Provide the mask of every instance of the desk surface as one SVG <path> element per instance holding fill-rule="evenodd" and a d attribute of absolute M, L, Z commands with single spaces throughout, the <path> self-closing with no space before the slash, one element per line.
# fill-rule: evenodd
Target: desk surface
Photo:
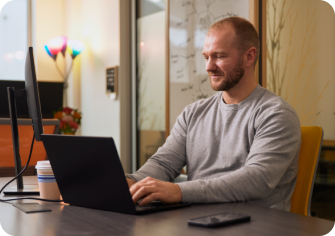
<path fill-rule="evenodd" d="M 269 235 L 287 236 L 292 235 L 296 236 L 301 235 L 323 235 L 329 232 L 334 225 L 334 222 L 316 218 L 304 216 L 288 212 L 272 209 L 249 203 L 196 204 L 189 207 L 144 215 L 130 215 L 86 208 L 71 206 L 63 204 L 42 202 L 27 200 L 20 200 L 26 202 L 37 202 L 50 208 L 52 212 L 26 214 L 10 204 L 4 203 L 0 203 L 0 221 L 4 230 L 11 235 L 20 236 L 36 236 L 41 235 L 45 236 L 70 235 L 82 235 L 87 236 L 94 235 L 127 235 L 146 236 L 153 235 L 157 236 L 184 235 L 200 236 L 211 235 L 245 235 L 252 236 Z M 220 213 L 229 212 L 246 214 L 251 216 L 251 221 L 246 223 L 242 223 L 225 227 L 209 229 L 191 226 L 187 226 L 187 219 Z M 25 184 L 37 184 L 37 179 L 35 175 L 30 177 L 24 177 Z M 2 186 L 11 178 L 0 178 L 0 186 Z M 5 198 L 2 194 L 0 198 Z"/>

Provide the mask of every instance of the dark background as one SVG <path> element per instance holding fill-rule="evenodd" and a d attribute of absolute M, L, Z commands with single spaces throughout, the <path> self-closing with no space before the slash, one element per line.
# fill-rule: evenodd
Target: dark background
<path fill-rule="evenodd" d="M 47 118 L 53 118 L 53 111 L 57 111 L 62 106 L 63 100 L 63 82 L 38 82 L 38 87 L 41 106 L 42 118 L 46 119 Z M 25 89 L 25 81 L 0 81 L 0 118 L 9 118 L 9 109 L 8 102 L 7 87 L 13 87 L 17 90 L 21 89 Z M 18 118 L 29 118 L 27 101 L 24 97 L 16 98 L 16 102 L 17 112 Z"/>

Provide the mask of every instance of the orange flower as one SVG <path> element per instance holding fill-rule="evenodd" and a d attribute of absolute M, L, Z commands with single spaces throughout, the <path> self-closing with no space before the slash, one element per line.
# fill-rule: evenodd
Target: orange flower
<path fill-rule="evenodd" d="M 75 111 L 73 115 L 73 118 L 78 119 L 82 118 L 81 117 L 80 113 L 79 113 Z"/>
<path fill-rule="evenodd" d="M 63 115 L 62 111 L 59 111 L 54 114 L 54 118 L 61 119 L 62 119 Z"/>

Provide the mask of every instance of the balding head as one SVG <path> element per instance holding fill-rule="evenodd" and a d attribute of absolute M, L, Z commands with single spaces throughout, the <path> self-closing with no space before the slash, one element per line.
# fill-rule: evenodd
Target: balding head
<path fill-rule="evenodd" d="M 230 25 L 233 29 L 235 33 L 234 45 L 238 51 L 242 54 L 248 50 L 249 48 L 254 47 L 256 48 L 256 57 L 254 63 L 254 67 L 256 66 L 257 60 L 259 56 L 260 46 L 260 42 L 258 34 L 256 30 L 252 24 L 250 22 L 243 18 L 239 17 L 230 17 L 221 20 L 213 24 L 210 28 L 207 35 L 211 35 L 214 31 L 219 31 L 223 29 L 225 25 Z"/>

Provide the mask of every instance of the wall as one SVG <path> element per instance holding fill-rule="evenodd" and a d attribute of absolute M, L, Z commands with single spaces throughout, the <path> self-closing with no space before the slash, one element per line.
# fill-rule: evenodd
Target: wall
<path fill-rule="evenodd" d="M 281 96 L 291 104 L 297 112 L 302 126 L 309 126 L 314 125 L 321 126 L 324 130 L 324 140 L 335 140 L 335 78 L 335 70 L 334 66 L 335 60 L 335 17 L 333 8 L 327 3 L 319 0 L 296 0 L 292 1 L 286 0 L 268 0 L 267 43 L 268 50 L 267 65 L 267 88 Z M 276 5 L 276 14 L 274 9 L 273 4 Z M 281 21 L 283 27 L 278 27 Z M 277 32 L 276 36 L 273 32 Z"/>
<path fill-rule="evenodd" d="M 84 43 L 85 49 L 80 55 L 80 66 L 76 66 L 69 82 L 69 105 L 80 107 L 83 115 L 81 133 L 82 135 L 97 136 L 112 136 L 120 154 L 120 100 L 112 100 L 106 95 L 105 88 L 105 68 L 120 64 L 119 57 L 120 57 L 119 40 L 119 0 L 99 0 L 95 1 L 85 0 L 72 0 L 66 2 L 65 8 L 67 21 L 66 28 L 67 35 L 80 40 Z"/>
<path fill-rule="evenodd" d="M 60 35 L 65 35 L 65 29 L 64 4 L 64 0 L 51 1 L 43 0 L 35 0 L 35 32 L 33 36 L 35 44 L 34 50 L 35 54 L 35 60 L 37 60 L 37 74 L 38 80 L 43 81 L 62 81 L 62 77 L 58 74 L 56 68 L 52 59 L 45 51 L 44 46 L 48 41 L 50 39 Z M 61 56 L 58 57 L 59 68 L 63 68 L 63 62 Z"/>
<path fill-rule="evenodd" d="M 319 60 L 314 79 L 316 81 L 317 95 L 322 95 L 318 104 L 318 110 L 320 113 L 315 119 L 315 124 L 323 127 L 325 133 L 324 138 L 326 140 L 335 140 L 335 92 L 335 66 L 334 68 L 335 60 L 335 16 L 333 8 L 327 2 L 319 1 L 316 7 L 316 18 L 318 19 L 315 34 L 317 37 L 317 43 L 316 56 Z"/>
<path fill-rule="evenodd" d="M 65 12 L 66 23 L 64 27 L 65 29 L 66 35 L 69 39 L 78 40 L 82 40 L 82 36 L 81 17 L 81 0 L 73 0 L 65 2 Z M 73 65 L 72 72 L 69 76 L 67 94 L 68 105 L 77 109 L 82 112 L 81 101 L 81 63 L 82 65 L 81 59 L 84 54 L 84 53 L 76 58 Z M 78 135 L 82 134 L 80 127 L 77 133 Z M 70 61 L 68 61 L 68 68 L 70 65 Z"/>

